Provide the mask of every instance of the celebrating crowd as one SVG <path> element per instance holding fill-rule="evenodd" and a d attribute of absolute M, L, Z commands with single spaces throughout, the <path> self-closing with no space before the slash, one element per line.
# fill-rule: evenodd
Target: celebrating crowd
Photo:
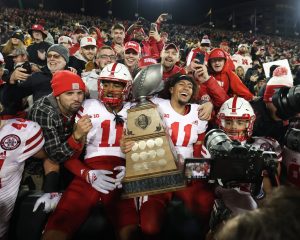
<path fill-rule="evenodd" d="M 257 228 L 256 219 L 260 217 L 265 221 L 274 221 L 274 226 L 280 226 L 281 222 L 270 217 L 278 218 L 273 212 L 279 211 L 281 221 L 285 218 L 296 224 L 299 207 L 293 205 L 294 215 L 278 209 L 287 205 L 281 198 L 299 198 L 300 176 L 299 122 L 299 96 L 300 66 L 299 40 L 231 31 L 177 25 L 168 23 L 167 13 L 162 13 L 153 24 L 142 18 L 132 21 L 123 21 L 40 10 L 26 10 L 2 8 L 0 15 L 1 44 L 0 51 L 0 101 L 1 105 L 0 122 L 0 239 L 10 239 L 9 228 L 20 185 L 24 184 L 25 175 L 44 175 L 42 190 L 37 185 L 32 189 L 44 191 L 33 206 L 33 212 L 40 210 L 51 213 L 44 228 L 42 239 L 71 239 L 100 202 L 103 206 L 106 216 L 114 228 L 116 239 L 165 239 L 162 230 L 168 214 L 167 208 L 174 199 L 179 199 L 188 211 L 199 220 L 198 230 L 200 239 L 241 239 L 239 228 L 244 229 L 244 221 Z M 261 182 L 257 191 L 252 191 L 252 183 L 238 183 L 230 187 L 222 182 L 199 178 L 188 181 L 186 187 L 180 190 L 126 199 L 122 198 L 122 181 L 126 174 L 125 155 L 134 149 L 135 142 L 126 140 L 127 111 L 136 104 L 132 92 L 133 79 L 145 68 L 149 68 L 155 64 L 161 66 L 163 89 L 148 97 L 151 102 L 157 105 L 175 150 L 181 159 L 194 158 L 212 158 L 213 153 L 204 143 L 206 133 L 212 129 L 221 129 L 230 140 L 258 151 L 272 153 L 276 164 L 273 171 L 260 171 Z M 268 230 L 274 232 L 269 239 L 296 239 L 299 233 L 298 229 L 291 229 L 290 238 L 285 233 L 268 225 Z M 25 172 L 31 161 L 37 163 L 43 170 Z M 201 165 L 207 176 L 210 170 L 206 163 Z M 293 189 L 278 188 L 279 185 L 293 185 Z M 227 234 L 226 229 L 232 230 L 232 234 Z M 268 203 L 261 207 L 266 198 Z M 220 202 L 225 206 L 220 210 Z M 257 230 L 258 234 L 263 235 L 262 231 Z"/>

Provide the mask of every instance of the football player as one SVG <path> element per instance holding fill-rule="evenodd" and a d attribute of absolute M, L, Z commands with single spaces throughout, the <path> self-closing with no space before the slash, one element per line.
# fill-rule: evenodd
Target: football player
<path fill-rule="evenodd" d="M 76 176 L 64 193 L 57 207 L 47 223 L 43 239 L 69 239 L 86 219 L 89 215 L 91 210 L 101 201 L 111 221 L 115 226 L 119 235 L 120 239 L 128 239 L 130 229 L 135 229 L 138 223 L 134 202 L 132 199 L 120 200 L 120 195 L 121 181 L 125 174 L 125 160 L 120 148 L 120 140 L 123 133 L 123 124 L 127 117 L 127 110 L 131 105 L 126 102 L 131 88 L 132 78 L 129 71 L 125 65 L 118 63 L 112 63 L 104 67 L 100 74 L 99 81 L 99 100 L 95 99 L 85 100 L 77 115 L 76 120 L 77 122 L 82 116 L 89 115 L 92 122 L 93 127 L 88 133 L 86 141 L 86 151 L 83 163 L 75 156 L 71 159 L 65 162 L 65 166 Z"/>
<path fill-rule="evenodd" d="M 200 156 L 201 145 L 204 138 L 207 126 L 207 121 L 199 120 L 199 108 L 202 109 L 203 105 L 193 104 L 191 103 L 195 94 L 197 93 L 197 85 L 193 79 L 189 76 L 180 74 L 176 74 L 167 81 L 166 80 L 165 89 L 163 96 L 167 99 L 157 98 L 152 98 L 151 101 L 156 103 L 166 125 L 177 153 L 184 159 L 194 157 Z M 167 205 L 173 196 L 182 199 L 187 208 L 198 215 L 202 218 L 208 221 L 213 204 L 214 196 L 213 192 L 205 181 L 193 181 L 185 189 L 171 193 L 166 193 L 141 197 L 139 200 L 140 210 L 140 223 L 142 231 L 148 238 L 156 239 L 160 232 L 163 223 Z M 134 143 L 132 142 L 126 142 L 124 145 L 124 152 L 130 151 Z M 211 103 L 204 103 L 211 105 L 211 112 L 213 107 Z"/>
<path fill-rule="evenodd" d="M 252 135 L 253 125 L 256 117 L 252 107 L 248 101 L 240 97 L 233 97 L 226 101 L 222 106 L 217 116 L 220 129 L 224 130 L 225 132 L 231 140 L 236 140 L 242 143 L 251 145 L 251 149 L 255 149 L 264 151 L 273 152 L 277 155 L 277 160 L 281 162 L 281 147 L 277 141 L 268 137 L 253 137 Z M 263 188 L 259 194 L 254 199 L 250 193 L 250 184 L 240 184 L 234 188 L 224 188 L 220 186 L 216 186 L 216 194 L 218 198 L 222 199 L 226 207 L 230 209 L 232 215 L 236 215 L 257 208 L 256 200 L 263 198 L 265 190 L 268 194 L 272 187 L 269 179 L 267 175 L 263 173 L 265 177 L 263 181 Z M 209 158 L 210 154 L 206 148 L 203 145 L 201 152 L 203 156 Z"/>
<path fill-rule="evenodd" d="M 44 139 L 41 127 L 36 123 L 28 120 L 20 119 L 15 119 L 3 120 L 0 120 L 0 213 L 0 239 L 5 239 L 13 209 L 15 204 L 25 164 L 25 160 L 32 156 L 39 158 L 48 158 L 42 149 L 44 143 Z M 0 108 L 2 113 L 3 108 L 1 104 Z"/>

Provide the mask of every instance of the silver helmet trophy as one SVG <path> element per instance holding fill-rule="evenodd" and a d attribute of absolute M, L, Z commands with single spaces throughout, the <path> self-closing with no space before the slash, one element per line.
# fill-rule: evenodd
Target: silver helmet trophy
<path fill-rule="evenodd" d="M 163 69 L 161 64 L 154 64 L 149 66 L 148 66 L 140 71 L 136 76 L 133 81 L 132 89 L 132 93 L 134 100 L 138 102 L 138 105 L 148 104 L 147 97 L 159 92 L 164 89 L 164 83 L 162 79 L 163 73 Z"/>
<path fill-rule="evenodd" d="M 133 80 L 132 93 L 134 100 L 138 103 L 128 110 L 125 139 L 129 141 L 133 141 L 134 145 L 130 152 L 126 153 L 126 174 L 122 183 L 123 187 L 123 198 L 129 198 L 139 196 L 155 194 L 165 192 L 174 191 L 185 187 L 185 183 L 182 171 L 177 165 L 178 157 L 171 140 L 164 126 L 165 125 L 156 105 L 146 99 L 164 89 L 164 84 L 162 77 L 163 70 L 161 64 L 154 64 L 142 69 Z"/>

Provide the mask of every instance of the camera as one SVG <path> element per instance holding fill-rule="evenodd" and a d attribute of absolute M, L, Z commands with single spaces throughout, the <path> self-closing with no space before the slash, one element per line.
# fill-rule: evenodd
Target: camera
<path fill-rule="evenodd" d="M 275 176 L 277 165 L 277 155 L 273 152 L 263 151 L 255 148 L 248 144 L 242 145 L 237 141 L 233 141 L 227 136 L 225 132 L 219 129 L 213 129 L 206 134 L 204 144 L 211 155 L 211 159 L 199 159 L 191 158 L 185 160 L 184 170 L 185 176 L 188 179 L 206 178 L 210 180 L 216 180 L 221 179 L 223 184 L 226 186 L 234 186 L 240 183 L 253 183 L 253 187 L 252 194 L 257 195 L 260 190 L 262 179 L 262 173 L 265 169 L 269 173 L 269 177 Z M 275 179 L 271 179 L 272 183 L 275 183 Z"/>
<path fill-rule="evenodd" d="M 25 73 L 30 74 L 32 73 L 32 71 L 31 66 L 29 62 L 30 61 L 27 61 L 25 62 L 21 65 L 19 66 L 21 67 L 27 70 L 26 71 Z"/>
<path fill-rule="evenodd" d="M 296 86 L 289 88 L 290 87 L 285 87 L 279 88 L 279 90 L 274 94 L 272 98 L 272 102 L 275 106 L 277 109 L 276 115 L 280 118 L 284 120 L 290 119 L 300 112 L 300 85 L 296 85 Z"/>
<path fill-rule="evenodd" d="M 172 14 L 163 14 L 162 16 L 164 21 L 172 20 Z"/>
<path fill-rule="evenodd" d="M 300 129 L 293 128 L 289 128 L 286 133 L 284 139 L 284 145 L 288 148 L 292 150 L 300 153 Z"/>

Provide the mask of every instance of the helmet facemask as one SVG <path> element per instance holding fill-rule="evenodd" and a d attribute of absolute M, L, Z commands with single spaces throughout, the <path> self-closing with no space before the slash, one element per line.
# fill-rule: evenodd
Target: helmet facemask
<path fill-rule="evenodd" d="M 234 97 L 226 101 L 222 106 L 219 113 L 218 112 L 218 117 L 219 127 L 226 132 L 227 135 L 233 140 L 244 141 L 251 137 L 253 129 L 253 125 L 256 117 L 252 108 L 250 104 L 245 99 L 238 97 Z"/>
<path fill-rule="evenodd" d="M 127 101 L 130 93 L 132 82 L 132 78 L 130 73 L 127 67 L 120 63 L 111 63 L 104 67 L 100 74 L 98 81 L 99 99 L 101 101 L 106 105 L 112 107 L 110 108 L 115 108 L 122 105 L 124 101 Z M 112 87 L 107 85 L 112 83 L 117 84 Z"/>
<path fill-rule="evenodd" d="M 128 99 L 129 89 L 130 91 L 130 86 L 129 82 L 118 80 L 113 80 L 109 79 L 111 80 L 99 80 L 98 83 L 99 94 L 99 98 L 104 104 L 114 108 L 122 105 L 122 103 Z M 120 89 L 106 89 L 105 85 L 111 83 L 109 82 L 116 83 L 121 83 L 123 86 L 123 88 L 119 90 Z"/>

